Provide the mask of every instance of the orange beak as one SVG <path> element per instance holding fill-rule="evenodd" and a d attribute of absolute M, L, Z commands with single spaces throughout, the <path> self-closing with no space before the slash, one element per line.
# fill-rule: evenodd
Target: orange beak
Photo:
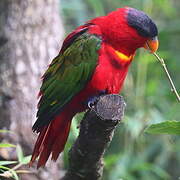
<path fill-rule="evenodd" d="M 159 46 L 159 42 L 157 38 L 158 37 L 154 37 L 154 38 L 147 40 L 144 46 L 144 48 L 148 50 L 152 53 L 156 52 Z"/>

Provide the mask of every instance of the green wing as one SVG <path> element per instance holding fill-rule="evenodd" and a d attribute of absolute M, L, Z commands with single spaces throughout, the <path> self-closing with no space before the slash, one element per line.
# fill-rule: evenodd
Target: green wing
<path fill-rule="evenodd" d="M 82 90 L 90 79 L 95 68 L 97 64 L 98 56 L 98 51 L 101 45 L 101 38 L 91 34 L 84 32 L 80 34 L 75 38 L 73 36 L 68 39 L 68 43 L 70 42 L 71 44 L 53 60 L 43 77 L 43 82 L 40 91 L 42 95 L 38 105 L 37 120 L 33 127 L 33 130 L 36 131 L 41 127 L 48 124 L 54 117 L 57 113 L 61 112 L 62 109 L 78 92 Z"/>

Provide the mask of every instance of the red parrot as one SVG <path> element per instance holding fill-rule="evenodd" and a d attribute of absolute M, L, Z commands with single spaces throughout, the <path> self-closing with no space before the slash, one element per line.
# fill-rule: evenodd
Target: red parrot
<path fill-rule="evenodd" d="M 63 150 L 68 137 L 72 118 L 78 113 L 87 109 L 89 103 L 93 102 L 93 99 L 103 94 L 116 94 L 120 92 L 129 67 L 135 55 L 135 51 L 139 48 L 143 47 L 150 50 L 151 52 L 155 52 L 158 48 L 158 42 L 157 38 L 158 32 L 156 25 L 144 12 L 128 7 L 124 7 L 110 13 L 108 15 L 95 18 L 89 21 L 85 24 L 77 28 L 67 36 L 58 55 L 54 59 L 49 66 L 42 78 L 42 84 L 39 95 L 40 99 L 38 105 L 37 119 L 32 130 L 40 134 L 39 135 L 35 145 L 30 165 L 39 157 L 37 168 L 45 165 L 51 153 L 52 155 L 52 160 L 56 161 L 59 155 Z"/>

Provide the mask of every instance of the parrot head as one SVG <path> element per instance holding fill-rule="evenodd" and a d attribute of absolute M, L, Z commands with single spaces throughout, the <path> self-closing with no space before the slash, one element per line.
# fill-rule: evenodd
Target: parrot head
<path fill-rule="evenodd" d="M 143 47 L 143 48 L 147 49 L 152 53 L 157 51 L 159 45 L 157 35 L 158 37 L 158 30 L 155 24 L 151 19 L 149 16 L 148 16 L 143 12 L 133 8 L 127 7 L 123 7 L 125 8 L 120 8 L 110 13 L 106 16 L 104 16 L 97 18 L 93 20 L 96 24 L 100 25 L 102 34 L 103 34 L 104 40 L 110 44 L 117 50 L 125 54 L 126 55 L 131 55 L 135 53 L 136 49 Z"/>
<path fill-rule="evenodd" d="M 158 30 L 155 24 L 144 12 L 136 10 L 136 9 L 131 8 L 127 8 L 127 19 L 128 25 L 136 30 L 139 36 L 144 37 L 145 42 L 143 45 L 144 48 L 150 50 L 152 53 L 157 51 L 159 45 L 157 36 L 158 34 Z"/>

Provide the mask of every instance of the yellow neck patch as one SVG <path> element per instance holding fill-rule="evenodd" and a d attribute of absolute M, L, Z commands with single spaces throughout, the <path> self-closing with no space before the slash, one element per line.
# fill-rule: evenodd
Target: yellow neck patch
<path fill-rule="evenodd" d="M 121 52 L 116 50 L 115 53 L 121 60 L 126 61 L 130 61 L 133 57 L 135 55 L 132 55 L 128 56 Z"/>

